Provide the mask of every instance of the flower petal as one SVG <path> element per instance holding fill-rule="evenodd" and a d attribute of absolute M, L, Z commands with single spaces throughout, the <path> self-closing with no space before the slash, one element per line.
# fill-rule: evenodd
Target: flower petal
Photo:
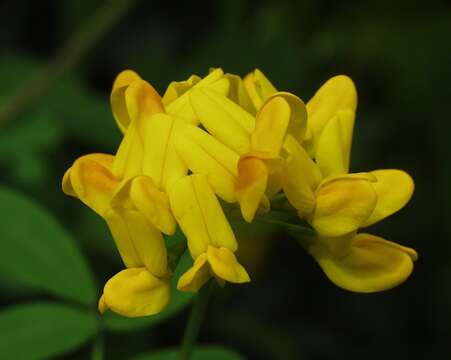
<path fill-rule="evenodd" d="M 174 81 L 169 84 L 162 99 L 163 102 L 166 106 L 172 102 L 182 95 L 191 88 L 202 79 L 196 75 L 191 75 L 187 80 L 181 81 Z"/>
<path fill-rule="evenodd" d="M 196 258 L 193 266 L 189 269 L 180 277 L 177 285 L 177 289 L 181 291 L 188 292 L 196 292 L 208 281 L 211 276 L 210 268 L 207 261 L 207 256 L 205 252 Z"/>
<path fill-rule="evenodd" d="M 281 98 L 285 100 L 288 104 L 290 108 L 290 116 L 286 133 L 292 135 L 295 139 L 301 143 L 306 135 L 307 129 L 307 112 L 306 107 L 304 103 L 300 98 L 295 95 L 288 92 L 277 92 L 270 96 L 263 105 L 260 112 L 268 102 L 275 98 Z"/>
<path fill-rule="evenodd" d="M 412 196 L 414 189 L 414 183 L 411 177 L 406 172 L 395 169 L 389 169 L 385 170 L 378 170 L 370 172 L 376 177 L 377 181 L 372 184 L 377 194 L 377 203 L 373 212 L 362 226 L 364 227 L 369 226 L 398 211 L 406 205 Z"/>
<path fill-rule="evenodd" d="M 190 91 L 190 97 L 192 106 L 198 118 L 207 131 L 239 155 L 249 151 L 250 147 L 250 135 L 254 129 L 255 125 L 255 119 L 248 113 L 238 105 L 226 97 L 210 89 L 204 88 Z"/>
<path fill-rule="evenodd" d="M 386 290 L 394 287 L 404 282 L 411 273 L 413 268 L 413 262 L 418 258 L 414 249 L 407 248 L 373 235 L 362 233 L 357 235 L 351 240 L 351 245 L 346 254 L 337 256 L 329 250 L 328 246 L 320 245 L 313 246 L 310 250 L 312 254 L 318 262 L 330 280 L 338 286 L 344 289 L 356 292 L 368 293 Z"/>
<path fill-rule="evenodd" d="M 229 94 L 228 95 L 229 99 L 239 105 L 250 114 L 255 115 L 256 111 L 254 106 L 244 86 L 242 79 L 238 75 L 230 74 L 225 74 L 224 77 L 228 79 L 230 84 Z"/>
<path fill-rule="evenodd" d="M 377 196 L 372 184 L 368 181 L 353 177 L 342 177 L 320 185 L 316 192 L 316 207 L 309 221 L 319 234 L 326 236 L 339 236 L 356 230 L 366 221 L 373 211 L 376 205 L 377 200 Z"/>
<path fill-rule="evenodd" d="M 182 230 L 187 238 L 189 251 L 194 259 L 207 250 L 208 245 L 212 245 L 220 247 L 226 247 L 232 251 L 236 251 L 237 245 L 236 240 L 232 230 L 216 197 L 205 177 L 199 173 L 181 178 L 173 187 L 170 191 L 169 196 L 171 207 L 174 215 Z"/>
<path fill-rule="evenodd" d="M 283 148 L 289 153 L 284 170 L 284 174 L 282 178 L 284 191 L 290 204 L 297 209 L 300 216 L 304 219 L 311 214 L 314 209 L 316 201 L 314 192 L 320 183 L 322 176 L 318 167 L 309 156 L 303 147 L 290 135 L 287 137 Z"/>
<path fill-rule="evenodd" d="M 199 123 L 198 114 L 193 110 L 189 95 L 191 93 L 192 89 L 207 88 L 211 89 L 225 96 L 228 94 L 230 85 L 228 79 L 224 78 L 224 72 L 220 69 L 215 69 L 207 76 L 198 82 L 190 89 L 173 101 L 167 106 L 167 112 L 171 114 L 179 116 L 185 119 L 186 122 L 196 125 Z"/>
<path fill-rule="evenodd" d="M 144 266 L 156 276 L 165 276 L 167 273 L 167 255 L 166 246 L 162 235 L 158 229 L 146 220 L 143 214 L 135 210 L 113 208 L 106 212 L 104 217 L 109 227 L 114 239 L 119 252 L 124 263 L 128 267 L 140 267 Z"/>
<path fill-rule="evenodd" d="M 104 212 L 109 208 L 109 204 L 114 193 L 119 183 L 111 172 L 113 156 L 106 154 L 90 154 L 77 159 L 69 170 L 68 170 L 63 178 L 63 190 L 66 194 L 78 197 L 84 203 L 98 214 L 103 216 Z"/>
<path fill-rule="evenodd" d="M 102 297 L 100 302 L 102 306 L 98 306 L 103 310 L 109 308 L 114 312 L 127 317 L 136 317 L 152 315 L 161 312 L 169 302 L 170 298 L 170 285 L 169 281 L 160 279 L 152 274 L 144 268 L 130 268 L 122 271 L 115 275 L 106 283 Z"/>
<path fill-rule="evenodd" d="M 242 283 L 249 282 L 250 278 L 247 272 L 243 266 L 239 264 L 233 252 L 226 248 L 222 247 L 218 248 L 213 246 L 209 246 L 207 252 L 207 258 L 209 263 L 211 267 L 212 272 L 218 277 L 229 282 L 236 283 Z"/>
<path fill-rule="evenodd" d="M 256 151 L 266 153 L 273 158 L 278 156 L 284 140 L 291 116 L 291 110 L 289 105 L 283 97 L 273 97 L 264 104 L 257 115 L 255 129 L 251 136 L 251 145 L 252 151 Z"/>
<path fill-rule="evenodd" d="M 234 188 L 237 176 L 237 169 L 239 156 L 212 136 L 199 128 L 192 125 L 186 125 L 183 129 L 175 141 L 175 145 L 179 155 L 187 166 L 193 173 L 205 175 L 209 183 L 217 195 L 228 202 L 235 202 L 236 200 Z"/>
<path fill-rule="evenodd" d="M 324 177 L 348 173 L 349 169 L 351 147 L 352 143 L 352 136 L 355 116 L 355 112 L 350 110 L 339 110 L 335 116 L 328 121 L 320 135 L 316 139 L 316 150 L 315 155 L 316 161 Z"/>
<path fill-rule="evenodd" d="M 325 126 L 340 110 L 348 110 L 352 112 L 355 112 L 357 105 L 357 94 L 354 83 L 352 81 L 349 77 L 343 75 L 339 75 L 331 78 L 323 84 L 307 104 L 308 120 L 308 124 L 315 142 L 319 137 Z"/>
<path fill-rule="evenodd" d="M 176 223 L 171 211 L 169 201 L 168 195 L 157 188 L 149 177 L 145 176 L 138 176 L 132 180 L 130 188 L 130 196 L 133 203 L 138 210 L 146 217 L 148 221 L 156 227 L 162 232 L 168 235 L 174 234 L 176 230 Z"/>
<path fill-rule="evenodd" d="M 275 88 L 263 73 L 259 69 L 255 69 L 255 70 L 247 75 L 243 80 L 244 86 L 253 104 L 256 111 L 258 111 L 266 100 L 277 91 Z"/>
<path fill-rule="evenodd" d="M 141 140 L 144 144 L 144 153 L 142 167 L 143 174 L 151 177 L 155 184 L 160 189 L 167 190 L 179 179 L 186 174 L 187 169 L 175 148 L 175 141 L 176 135 L 182 125 L 184 125 L 182 121 L 168 114 L 156 114 L 147 121 L 142 122 L 140 134 Z"/>
<path fill-rule="evenodd" d="M 268 172 L 264 161 L 256 157 L 242 157 L 238 164 L 238 178 L 235 189 L 237 198 L 239 202 L 242 215 L 247 222 L 252 222 L 260 203 L 263 199 L 266 189 L 268 181 Z"/>
<path fill-rule="evenodd" d="M 138 131 L 139 121 L 135 121 L 129 125 L 121 142 L 114 159 L 112 170 L 113 174 L 120 180 L 127 180 L 135 176 L 142 174 L 142 167 L 144 152 L 142 140 Z"/>

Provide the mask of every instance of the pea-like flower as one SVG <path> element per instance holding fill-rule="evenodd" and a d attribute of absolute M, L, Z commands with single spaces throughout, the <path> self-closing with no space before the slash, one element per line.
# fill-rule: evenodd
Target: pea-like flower
<path fill-rule="evenodd" d="M 357 230 L 373 224 L 401 209 L 410 200 L 414 186 L 412 179 L 408 174 L 400 170 L 379 170 L 363 173 L 348 174 L 351 144 L 357 98 L 355 88 L 351 80 L 344 76 L 338 76 L 331 79 L 322 86 L 308 104 L 310 137 L 307 144 L 316 162 L 312 160 L 306 150 L 293 138 L 288 138 L 284 145 L 288 154 L 284 177 L 284 191 L 291 204 L 297 209 L 300 216 L 308 221 L 319 235 L 310 245 L 309 250 L 319 263 L 329 278 L 338 285 L 349 290 L 364 292 L 378 291 L 393 287 L 406 279 L 413 269 L 412 261 L 417 259 L 416 251 L 368 234 L 356 234 Z"/>

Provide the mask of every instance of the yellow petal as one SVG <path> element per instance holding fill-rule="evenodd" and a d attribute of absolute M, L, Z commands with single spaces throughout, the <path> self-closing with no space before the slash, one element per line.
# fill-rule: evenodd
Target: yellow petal
<path fill-rule="evenodd" d="M 199 121 L 197 114 L 193 109 L 190 101 L 189 94 L 191 93 L 192 89 L 207 88 L 214 90 L 224 96 L 228 94 L 230 85 L 228 79 L 224 78 L 224 72 L 220 69 L 216 69 L 207 76 L 198 82 L 190 89 L 173 101 L 167 106 L 167 112 L 171 114 L 179 116 L 185 119 L 186 122 L 191 124 L 198 125 Z"/>
<path fill-rule="evenodd" d="M 230 88 L 228 96 L 232 101 L 239 105 L 250 114 L 255 115 L 256 113 L 255 108 L 245 88 L 242 80 L 239 76 L 232 74 L 225 74 L 224 77 L 228 79 L 230 84 Z"/>
<path fill-rule="evenodd" d="M 348 77 L 343 75 L 339 75 L 333 77 L 326 82 L 321 87 L 307 104 L 308 120 L 308 125 L 316 142 L 328 121 L 338 114 L 336 113 L 341 110 L 348 110 L 352 112 L 355 112 L 357 105 L 357 94 L 353 81 Z"/>
<path fill-rule="evenodd" d="M 233 252 L 226 248 L 222 247 L 218 248 L 213 246 L 209 246 L 207 252 L 207 258 L 211 268 L 212 272 L 218 277 L 229 282 L 236 283 L 242 283 L 249 282 L 250 278 L 247 272 L 241 264 L 239 264 Z"/>
<path fill-rule="evenodd" d="M 262 72 L 258 69 L 255 69 L 254 72 L 249 73 L 243 80 L 244 86 L 253 104 L 256 111 L 258 111 L 266 100 L 277 91 L 275 88 Z"/>
<path fill-rule="evenodd" d="M 192 125 L 186 125 L 183 129 L 175 141 L 175 145 L 179 155 L 187 166 L 193 173 L 205 175 L 209 183 L 217 195 L 228 202 L 232 202 L 236 201 L 234 185 L 235 186 L 239 156 L 206 132 Z"/>
<path fill-rule="evenodd" d="M 169 84 L 162 99 L 164 105 L 168 105 L 182 95 L 202 79 L 196 75 L 191 75 L 187 80 L 181 81 L 174 81 Z"/>
<path fill-rule="evenodd" d="M 290 204 L 297 209 L 300 216 L 304 218 L 311 214 L 315 206 L 316 201 L 314 192 L 320 183 L 322 177 L 319 169 L 304 149 L 292 136 L 288 136 L 284 144 L 284 147 L 288 154 L 286 165 L 284 168 L 284 174 L 282 178 L 284 191 Z"/>
<path fill-rule="evenodd" d="M 252 150 L 266 153 L 270 156 L 276 157 L 278 156 L 284 140 L 291 116 L 291 110 L 289 105 L 283 97 L 274 97 L 264 104 L 264 105 L 257 114 L 255 129 L 251 136 L 251 146 Z"/>
<path fill-rule="evenodd" d="M 89 207 L 102 216 L 108 208 L 112 197 L 118 185 L 118 182 L 111 172 L 113 156 L 105 154 L 91 154 L 83 157 L 76 160 L 71 168 L 68 170 L 63 178 L 63 191 L 68 194 L 77 197 Z"/>
<path fill-rule="evenodd" d="M 126 104 L 125 95 L 125 91 L 128 86 L 134 81 L 141 79 L 137 73 L 131 70 L 124 70 L 117 76 L 113 84 L 110 99 L 113 115 L 120 130 L 124 133 L 130 122 L 130 118 Z"/>
<path fill-rule="evenodd" d="M 316 161 L 324 177 L 348 173 L 349 169 L 350 156 L 352 140 L 355 112 L 350 110 L 341 110 L 332 118 L 328 121 L 323 130 L 316 140 L 316 154 L 315 152 Z"/>
<path fill-rule="evenodd" d="M 136 317 L 152 315 L 161 312 L 169 302 L 170 298 L 170 285 L 169 281 L 160 279 L 152 274 L 144 268 L 131 268 L 122 271 L 111 278 L 105 285 L 102 300 L 104 304 L 101 308 L 109 308 L 114 312 L 127 317 Z"/>
<path fill-rule="evenodd" d="M 142 123 L 141 137 L 144 144 L 144 153 L 142 169 L 144 174 L 151 177 L 157 187 L 164 190 L 168 189 L 179 179 L 186 174 L 187 170 L 186 166 L 176 151 L 174 143 L 176 135 L 183 123 L 181 120 L 167 114 L 156 114 L 147 121 Z"/>
<path fill-rule="evenodd" d="M 137 80 L 141 80 L 141 78 L 135 71 L 129 69 L 125 70 L 124 70 L 118 74 L 113 83 L 112 92 L 119 88 L 129 86 L 133 81 Z"/>
<path fill-rule="evenodd" d="M 112 169 L 113 174 L 120 180 L 127 180 L 135 176 L 142 174 L 142 166 L 144 153 L 143 152 L 143 144 L 137 128 L 140 124 L 136 121 L 131 123 L 127 129 L 116 154 Z"/>
<path fill-rule="evenodd" d="M 238 105 L 226 97 L 210 89 L 204 88 L 190 91 L 190 98 L 192 106 L 198 118 L 207 131 L 239 155 L 249 151 L 250 147 L 250 135 L 254 129 L 255 125 L 255 119 L 248 113 Z"/>
<path fill-rule="evenodd" d="M 398 211 L 406 205 L 412 196 L 414 189 L 414 183 L 411 177 L 406 172 L 395 169 L 389 169 L 385 170 L 378 170 L 370 172 L 376 177 L 377 181 L 372 184 L 377 194 L 377 203 L 373 212 L 362 226 L 364 227 L 369 226 Z"/>
<path fill-rule="evenodd" d="M 169 193 L 170 204 L 174 215 L 182 230 L 187 238 L 188 243 L 188 247 L 193 258 L 197 258 L 201 254 L 206 252 L 208 245 L 212 245 L 229 248 L 231 251 L 235 251 L 237 247 L 236 239 L 220 205 L 205 176 L 198 174 L 184 177 L 176 183 Z"/>
<path fill-rule="evenodd" d="M 290 110 L 290 116 L 286 133 L 292 135 L 297 141 L 302 142 L 305 137 L 307 129 L 307 112 L 306 107 L 304 103 L 300 98 L 293 94 L 286 92 L 277 92 L 267 98 L 260 111 L 265 107 L 267 103 L 271 101 L 275 98 L 281 98 L 285 100 L 289 106 Z"/>
<path fill-rule="evenodd" d="M 267 168 L 263 160 L 255 157 L 245 157 L 240 159 L 238 166 L 238 178 L 235 189 L 237 198 L 240 204 L 240 207 L 243 218 L 248 222 L 252 222 L 259 205 L 262 200 L 266 190 L 268 179 L 268 173 Z"/>
<path fill-rule="evenodd" d="M 159 95 L 153 87 L 147 82 L 141 79 L 137 74 L 130 70 L 126 70 L 118 75 L 113 85 L 113 89 L 110 98 L 113 114 L 118 125 L 122 132 L 125 132 L 132 120 L 140 116 L 147 117 L 155 113 L 164 112 L 164 106 Z"/>
<path fill-rule="evenodd" d="M 177 285 L 177 289 L 181 291 L 188 292 L 196 292 L 208 281 L 211 276 L 210 268 L 207 261 L 207 256 L 205 252 L 196 258 L 193 266 L 189 269 L 180 277 Z"/>
<path fill-rule="evenodd" d="M 176 229 L 176 223 L 171 211 L 169 202 L 168 195 L 157 188 L 149 177 L 143 176 L 138 176 L 132 180 L 130 191 L 131 200 L 137 209 L 146 217 L 148 221 L 156 227 L 162 232 L 168 235 L 174 234 Z"/>
<path fill-rule="evenodd" d="M 317 245 L 312 248 L 311 252 L 318 262 L 330 280 L 338 286 L 344 289 L 356 292 L 368 293 L 386 290 L 394 287 L 405 281 L 411 273 L 413 268 L 413 262 L 418 258 L 415 250 L 401 246 L 383 239 L 369 234 L 362 233 L 357 235 L 352 239 L 351 245 L 345 255 L 337 256 L 329 250 L 327 245 Z M 333 241 L 331 238 L 325 241 Z"/>
<path fill-rule="evenodd" d="M 366 221 L 373 211 L 376 205 L 377 199 L 376 193 L 372 185 L 369 181 L 351 177 L 346 178 L 340 178 L 320 185 L 316 192 L 316 206 L 310 220 L 311 225 L 315 228 L 317 232 L 324 236 L 339 236 L 356 230 Z"/>
<path fill-rule="evenodd" d="M 162 235 L 159 230 L 146 220 L 144 215 L 135 210 L 127 209 L 111 209 L 106 214 L 105 219 L 108 224 L 124 264 L 128 267 L 145 267 L 156 276 L 165 276 L 167 273 L 167 257 L 166 246 Z"/>
<path fill-rule="evenodd" d="M 131 83 L 127 88 L 125 92 L 126 102 L 129 116 L 132 121 L 139 118 L 147 119 L 154 114 L 160 113 L 164 113 L 165 111 L 161 98 L 155 89 L 147 82 L 143 80 L 138 80 Z"/>

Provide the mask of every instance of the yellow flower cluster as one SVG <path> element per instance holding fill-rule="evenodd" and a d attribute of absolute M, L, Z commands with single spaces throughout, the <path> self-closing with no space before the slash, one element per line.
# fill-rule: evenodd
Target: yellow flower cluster
<path fill-rule="evenodd" d="M 178 225 L 185 235 L 194 263 L 179 279 L 178 290 L 197 292 L 212 276 L 219 282 L 244 283 L 250 281 L 248 273 L 235 256 L 238 244 L 218 199 L 231 204 L 238 204 L 244 221 L 252 222 L 256 214 L 269 212 L 274 195 L 282 193 L 300 217 L 311 225 L 317 235 L 309 244 L 308 249 L 330 279 L 340 287 L 356 292 L 376 292 L 396 286 L 410 275 L 416 255 L 415 251 L 375 236 L 358 231 L 398 211 L 410 200 L 414 185 L 409 175 L 399 170 L 379 170 L 361 173 L 349 173 L 349 160 L 357 97 L 353 82 L 347 76 L 336 76 L 327 81 L 307 104 L 291 93 L 278 91 L 258 69 L 243 78 L 214 69 L 204 79 L 194 75 L 185 81 L 170 83 L 163 97 L 136 73 L 130 70 L 122 71 L 115 80 L 111 94 L 111 104 L 114 117 L 124 136 L 116 155 L 90 154 L 77 159 L 64 175 L 63 190 L 67 194 L 78 198 L 102 217 L 107 222 L 126 268 L 111 278 L 106 284 L 99 302 L 101 313 L 107 309 L 131 317 L 159 313 L 169 302 L 171 273 L 163 234 L 173 235 Z"/>

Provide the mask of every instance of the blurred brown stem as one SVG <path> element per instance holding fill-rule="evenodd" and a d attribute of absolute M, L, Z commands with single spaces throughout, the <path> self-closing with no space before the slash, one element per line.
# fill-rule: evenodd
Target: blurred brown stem
<path fill-rule="evenodd" d="M 4 124 L 19 114 L 41 97 L 45 95 L 48 91 L 61 76 L 79 62 L 123 17 L 127 12 L 136 2 L 136 0 L 108 0 L 103 3 L 94 14 L 80 30 L 76 32 L 35 76 L 18 88 L 15 94 L 0 107 L 0 125 Z"/>

